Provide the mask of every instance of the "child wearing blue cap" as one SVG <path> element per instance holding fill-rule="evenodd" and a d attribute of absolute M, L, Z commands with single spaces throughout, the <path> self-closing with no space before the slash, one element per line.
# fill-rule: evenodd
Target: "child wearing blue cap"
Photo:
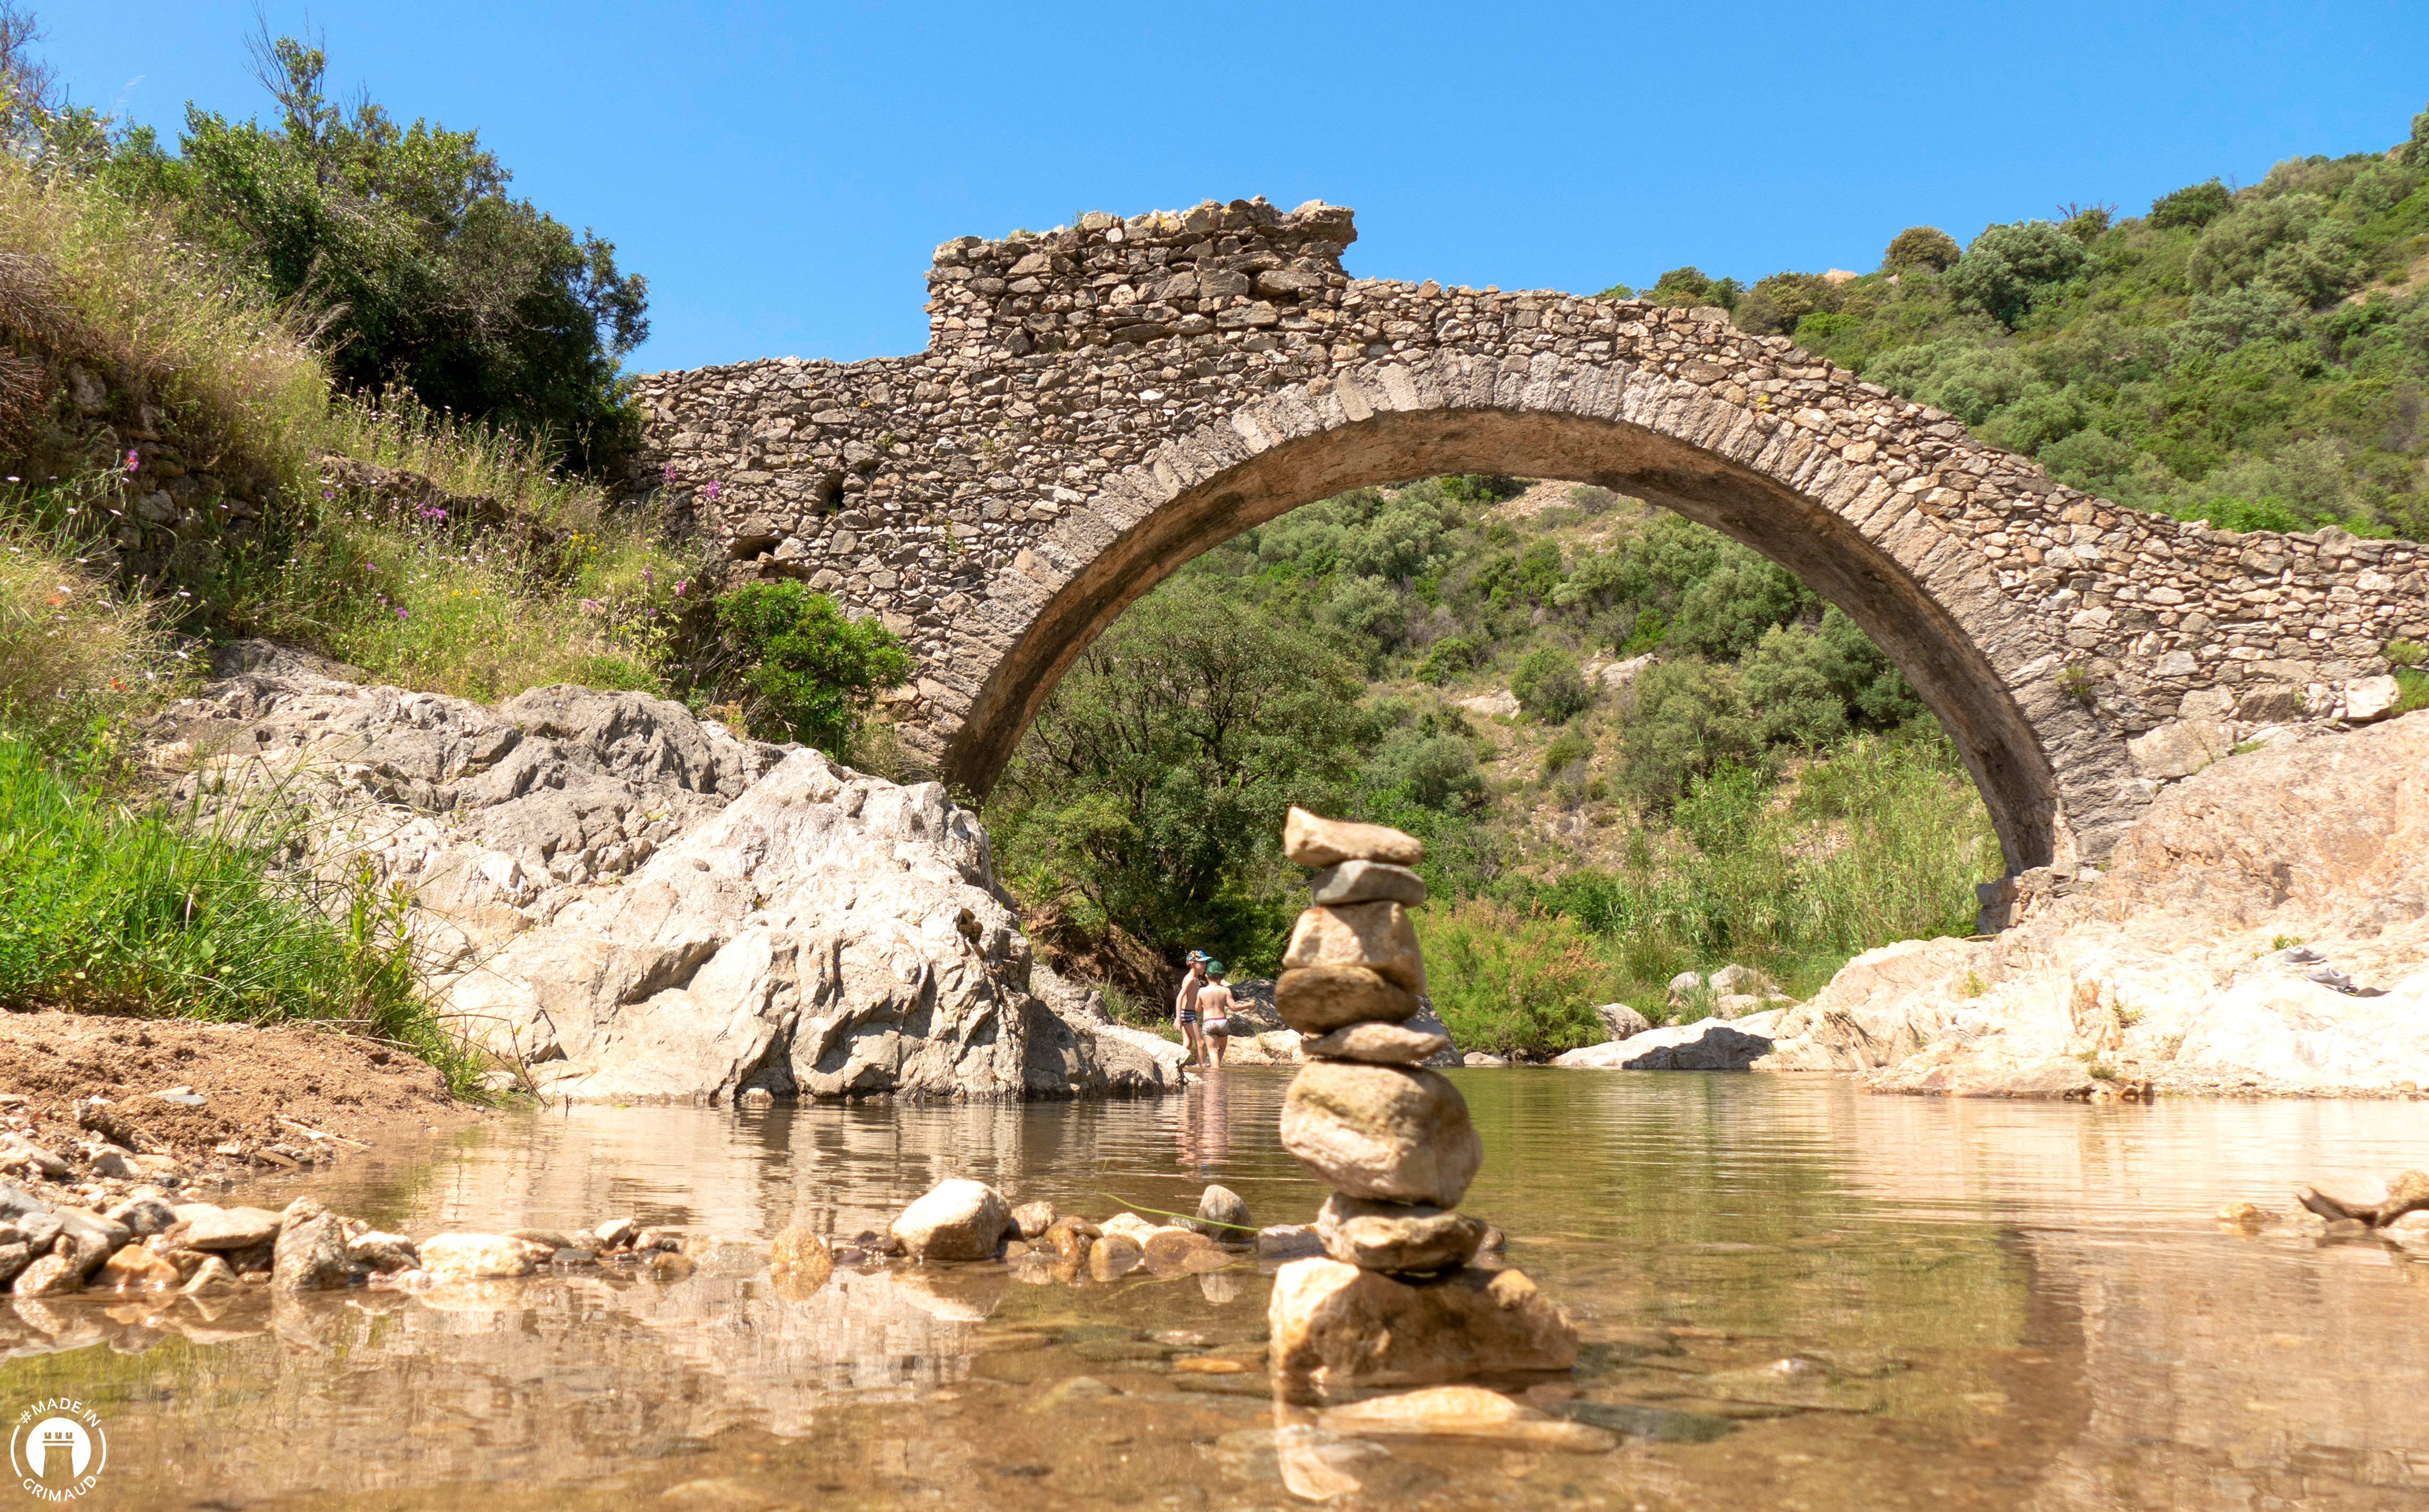
<path fill-rule="evenodd" d="M 1199 1028 L 1198 999 L 1206 983 L 1206 969 L 1208 959 L 1202 951 L 1192 949 L 1185 958 L 1187 971 L 1176 997 L 1176 1020 L 1187 1048 L 1184 1065 L 1202 1063 L 1203 1047 Z"/>

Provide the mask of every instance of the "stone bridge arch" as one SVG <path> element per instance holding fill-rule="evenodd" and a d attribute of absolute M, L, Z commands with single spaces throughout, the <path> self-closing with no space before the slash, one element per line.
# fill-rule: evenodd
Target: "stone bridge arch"
<path fill-rule="evenodd" d="M 1778 560 L 1863 626 L 1946 725 L 1985 795 L 2011 871 L 2099 859 L 2158 787 L 2269 727 L 2373 718 L 2392 698 L 2384 644 L 2429 634 L 2429 575 L 2418 547 L 2334 532 L 2240 534 L 2135 512 L 2056 485 L 2029 461 L 1976 441 L 1953 420 L 1774 338 L 1735 332 L 1719 310 L 1347 278 L 1338 258 L 1356 233 L 1346 209 L 1239 202 L 1124 219 L 1097 214 L 1044 237 L 947 242 L 930 273 L 931 346 L 924 354 L 844 365 L 780 359 L 644 379 L 650 475 L 726 549 L 737 576 L 798 576 L 903 633 L 921 661 L 919 677 L 894 700 L 907 740 L 945 779 L 985 792 L 1055 680 L 1120 611 L 1198 551 L 1298 505 L 1357 485 L 1454 471 L 1494 471 L 1589 481 L 1667 506 Z"/>

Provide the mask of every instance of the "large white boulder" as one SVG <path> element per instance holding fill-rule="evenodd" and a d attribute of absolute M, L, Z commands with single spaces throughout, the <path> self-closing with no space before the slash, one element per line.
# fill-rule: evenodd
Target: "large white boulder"
<path fill-rule="evenodd" d="M 2104 874 L 2078 873 L 2041 910 L 1992 940 L 1906 941 L 1858 956 L 1807 1004 L 1785 1011 L 1758 1070 L 1867 1070 L 1881 1090 L 2020 1095 L 2104 1095 L 2104 1091 L 2296 1093 L 2429 1087 L 2429 713 L 2416 713 L 2346 732 L 2223 757 L 2162 793 L 2118 844 Z"/>

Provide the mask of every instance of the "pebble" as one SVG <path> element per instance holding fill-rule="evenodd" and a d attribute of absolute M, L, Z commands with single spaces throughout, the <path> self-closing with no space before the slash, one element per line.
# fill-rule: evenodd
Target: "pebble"
<path fill-rule="evenodd" d="M 1514 1449 L 1578 1454 L 1606 1454 L 1616 1447 L 1617 1437 L 1608 1429 L 1549 1416 L 1479 1387 L 1450 1385 L 1371 1399 L 1319 1412 L 1317 1425 L 1330 1432 L 1371 1438 L 1409 1437 L 1453 1438 Z"/>

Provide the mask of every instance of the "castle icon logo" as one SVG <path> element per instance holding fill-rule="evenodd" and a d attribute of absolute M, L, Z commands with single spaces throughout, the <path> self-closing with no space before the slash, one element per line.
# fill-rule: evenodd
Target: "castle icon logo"
<path fill-rule="evenodd" d="M 28 1494 L 46 1502 L 66 1504 L 81 1497 L 96 1486 L 106 1464 L 107 1445 L 97 1412 L 78 1400 L 53 1397 L 28 1404 L 12 1422 L 9 1444 L 12 1472 Z"/>

